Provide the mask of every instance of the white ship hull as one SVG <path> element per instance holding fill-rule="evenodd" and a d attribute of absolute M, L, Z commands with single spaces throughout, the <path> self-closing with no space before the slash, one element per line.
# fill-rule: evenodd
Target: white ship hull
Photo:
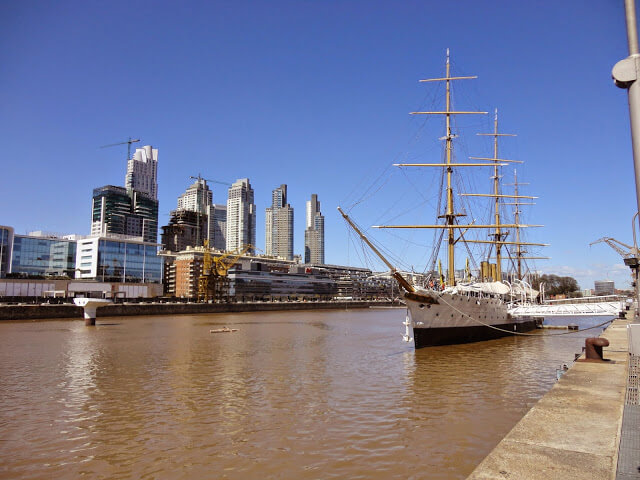
<path fill-rule="evenodd" d="M 513 317 L 508 313 L 506 304 L 498 297 L 444 292 L 439 292 L 432 290 L 421 290 L 417 292 L 405 294 L 405 300 L 411 316 L 415 347 L 420 348 L 428 346 L 445 345 L 474 342 L 507 336 L 515 332 L 526 332 L 535 328 L 543 320 L 538 317 Z"/>

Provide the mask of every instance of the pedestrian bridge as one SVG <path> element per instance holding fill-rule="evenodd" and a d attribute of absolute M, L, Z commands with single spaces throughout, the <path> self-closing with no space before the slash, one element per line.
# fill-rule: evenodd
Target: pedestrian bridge
<path fill-rule="evenodd" d="M 516 316 L 618 316 L 620 312 L 626 308 L 625 303 L 621 301 L 607 301 L 594 303 L 588 302 L 564 303 L 554 303 L 523 305 L 508 309 L 510 314 Z"/>

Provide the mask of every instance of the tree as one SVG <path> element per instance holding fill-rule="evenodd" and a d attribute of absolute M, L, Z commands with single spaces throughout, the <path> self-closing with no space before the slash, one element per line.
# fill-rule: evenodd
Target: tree
<path fill-rule="evenodd" d="M 532 285 L 535 289 L 540 290 L 540 285 L 544 282 L 545 293 L 548 295 L 563 295 L 572 296 L 571 294 L 580 290 L 578 283 L 574 278 L 569 276 L 563 277 L 551 274 L 545 274 L 534 277 Z"/>

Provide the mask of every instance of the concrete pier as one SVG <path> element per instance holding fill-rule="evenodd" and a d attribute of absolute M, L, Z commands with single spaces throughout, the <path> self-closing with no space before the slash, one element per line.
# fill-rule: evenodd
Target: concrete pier
<path fill-rule="evenodd" d="M 83 312 L 86 326 L 95 326 L 97 308 L 112 304 L 111 300 L 104 299 L 82 298 L 74 298 L 74 304 L 78 306 L 83 308 Z"/>
<path fill-rule="evenodd" d="M 554 479 L 571 480 L 575 479 L 612 480 L 616 478 L 616 474 L 629 365 L 627 326 L 632 320 L 617 319 L 601 334 L 611 343 L 603 350 L 604 358 L 613 361 L 598 363 L 576 362 L 553 387 L 523 418 L 479 465 L 468 478 L 473 480 L 488 479 Z"/>

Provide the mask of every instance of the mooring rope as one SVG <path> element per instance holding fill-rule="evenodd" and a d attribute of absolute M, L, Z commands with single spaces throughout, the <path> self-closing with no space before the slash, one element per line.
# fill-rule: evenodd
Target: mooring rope
<path fill-rule="evenodd" d="M 450 303 L 446 301 L 443 297 L 439 297 L 439 299 L 459 313 L 473 321 L 481 324 L 485 326 L 499 331 L 508 333 L 512 335 L 527 336 L 538 337 L 559 336 L 573 334 L 601 327 L 611 322 L 616 319 L 611 319 L 597 325 L 579 330 L 574 330 L 555 334 L 543 333 L 538 334 L 534 333 L 527 333 L 508 330 L 491 325 L 474 318 L 456 307 Z"/>

